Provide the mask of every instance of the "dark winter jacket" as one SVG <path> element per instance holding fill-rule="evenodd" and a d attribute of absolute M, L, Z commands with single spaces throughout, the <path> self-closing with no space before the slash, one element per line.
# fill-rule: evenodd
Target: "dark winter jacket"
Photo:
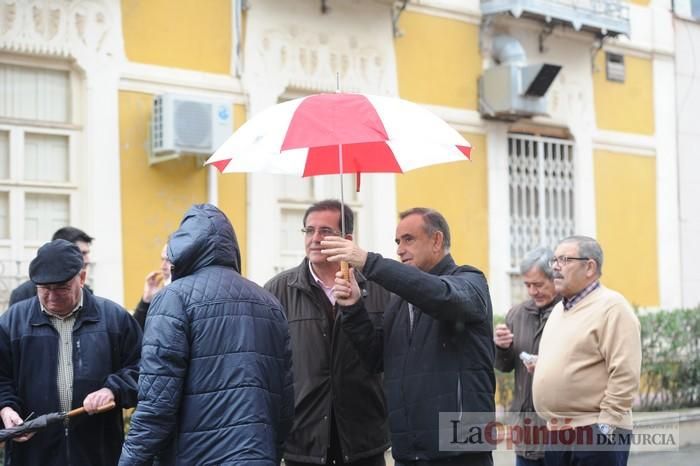
<path fill-rule="evenodd" d="M 36 433 L 32 439 L 23 443 L 9 442 L 11 465 L 74 466 L 117 465 L 123 438 L 122 408 L 134 407 L 136 403 L 138 367 L 141 344 L 141 329 L 125 309 L 113 302 L 83 291 L 83 303 L 73 328 L 73 383 L 72 408 L 80 407 L 88 394 L 105 387 L 114 393 L 117 409 L 100 414 L 79 416 L 69 421 L 67 433 L 62 423 L 52 425 Z M 23 418 L 32 413 L 36 416 L 47 413 L 61 411 L 57 383 L 57 367 L 59 336 L 46 314 L 42 311 L 37 297 L 19 302 L 0 317 L 0 408 L 10 406 Z"/>
<path fill-rule="evenodd" d="M 363 272 L 365 277 L 397 295 L 385 313 L 383 329 L 375 330 L 361 302 L 343 309 L 342 325 L 366 360 L 375 370 L 384 369 L 384 386 L 388 405 L 393 457 L 400 461 L 427 461 L 463 455 L 465 451 L 447 451 L 439 446 L 439 413 L 486 413 L 481 422 L 493 415 L 495 386 L 492 311 L 487 283 L 483 274 L 473 267 L 456 265 L 449 254 L 428 273 L 369 252 Z M 408 303 L 414 305 L 414 326 L 410 329 Z"/>
<path fill-rule="evenodd" d="M 123 449 L 119 465 L 146 465 L 157 454 L 162 465 L 231 465 L 270 466 L 278 464 L 293 415 L 293 384 L 288 326 L 279 302 L 271 295 L 239 274 L 240 255 L 233 228 L 222 212 L 212 205 L 196 205 L 188 211 L 179 228 L 168 240 L 168 257 L 173 265 L 173 282 L 154 297 L 148 313 L 139 381 L 139 404 L 132 418 L 130 432 Z"/>
<path fill-rule="evenodd" d="M 536 415 L 532 398 L 532 388 L 533 374 L 529 373 L 519 357 L 520 353 L 524 351 L 534 355 L 538 354 L 541 335 L 547 320 L 555 304 L 561 299 L 557 297 L 549 304 L 540 310 L 532 299 L 526 301 L 512 308 L 506 315 L 506 324 L 513 334 L 513 343 L 507 350 L 496 346 L 496 354 L 495 367 L 503 372 L 509 372 L 514 370 L 515 387 L 513 395 L 513 401 L 510 409 L 512 413 L 527 413 L 531 426 L 545 426 L 546 422 Z M 542 447 L 533 445 L 525 447 L 519 442 L 515 445 L 517 455 L 533 460 L 543 458 L 544 454 Z M 509 422 L 517 422 L 521 420 L 520 416 L 516 419 L 510 419 Z"/>
<path fill-rule="evenodd" d="M 301 265 L 278 275 L 264 286 L 281 301 L 288 318 L 293 351 L 296 407 L 294 425 L 286 444 L 284 458 L 293 461 L 325 464 L 327 450 L 330 444 L 330 430 L 328 422 L 333 418 L 336 423 L 341 451 L 346 462 L 352 462 L 385 451 L 389 446 L 386 410 L 381 375 L 369 371 L 337 320 L 330 321 L 328 314 L 332 306 L 311 276 L 308 259 L 304 259 Z M 358 275 L 359 282 L 364 291 L 363 298 L 374 326 L 381 327 L 383 311 L 390 294 L 377 285 L 367 281 Z"/>
<path fill-rule="evenodd" d="M 137 321 L 143 330 L 145 327 L 145 323 L 149 308 L 151 303 L 147 303 L 141 298 L 138 303 L 136 308 L 133 313 L 133 317 Z"/>

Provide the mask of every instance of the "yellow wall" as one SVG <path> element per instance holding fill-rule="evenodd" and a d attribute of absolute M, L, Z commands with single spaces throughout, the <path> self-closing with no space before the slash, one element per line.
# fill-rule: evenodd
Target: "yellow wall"
<path fill-rule="evenodd" d="M 406 11 L 400 17 L 399 26 L 404 34 L 395 40 L 395 45 L 400 97 L 416 102 L 477 110 L 477 81 L 482 70 L 478 44 L 479 26 L 455 20 Z"/>
<path fill-rule="evenodd" d="M 629 3 L 634 4 L 645 6 L 646 6 L 649 4 L 649 0 L 629 0 Z"/>
<path fill-rule="evenodd" d="M 488 199 L 486 142 L 484 135 L 465 134 L 466 139 L 472 144 L 472 161 L 458 162 L 433 166 L 412 171 L 397 176 L 397 209 L 401 211 L 414 207 L 429 207 L 440 211 L 446 218 L 450 227 L 452 248 L 452 254 L 458 264 L 467 264 L 475 266 L 488 275 Z M 415 189 L 421 185 L 424 189 Z"/>
<path fill-rule="evenodd" d="M 179 0 L 175 2 L 168 0 L 122 0 L 122 22 L 125 48 L 128 59 L 136 62 L 217 73 L 230 73 L 231 38 L 231 0 Z"/>
<path fill-rule="evenodd" d="M 642 306 L 655 306 L 659 304 L 657 247 L 656 188 L 655 157 L 629 155 L 603 151 L 595 151 L 595 173 L 597 228 L 597 237 L 604 251 L 604 260 L 602 281 L 605 285 L 622 293 L 632 304 Z"/>
<path fill-rule="evenodd" d="M 159 267 L 161 250 L 171 232 L 177 228 L 184 213 L 192 204 L 206 202 L 206 171 L 201 166 L 201 160 L 192 156 L 148 166 L 148 152 L 149 140 L 148 129 L 152 111 L 152 95 L 129 92 L 119 92 L 120 163 L 123 247 L 125 292 L 124 301 L 127 308 L 134 309 L 143 291 L 144 278 L 148 272 Z"/>
<path fill-rule="evenodd" d="M 245 275 L 247 268 L 247 207 L 246 174 L 240 173 L 230 173 L 228 174 L 217 174 L 218 178 L 219 190 L 218 189 L 219 201 L 218 206 L 228 217 L 234 227 L 239 245 L 242 259 L 242 274 Z M 242 105 L 234 105 L 233 113 L 234 121 L 234 125 L 236 129 L 245 122 L 246 116 L 246 108 Z"/>
<path fill-rule="evenodd" d="M 206 169 L 202 167 L 202 158 L 186 157 L 149 166 L 148 159 L 149 135 L 147 131 L 152 111 L 152 95 L 129 92 L 120 92 L 120 131 L 122 211 L 124 259 L 125 303 L 128 309 L 133 309 L 142 293 L 144 277 L 150 271 L 158 268 L 161 249 L 170 234 L 177 228 L 184 213 L 192 204 L 207 202 Z M 241 251 L 244 274 L 247 263 L 246 253 L 247 237 L 246 192 L 246 174 L 218 174 L 219 194 L 219 206 L 233 224 Z M 235 104 L 233 111 L 235 127 L 240 126 L 245 120 L 245 106 Z"/>
<path fill-rule="evenodd" d="M 651 60 L 625 55 L 625 83 L 611 82 L 606 79 L 605 62 L 605 51 L 600 51 L 595 58 L 596 70 L 593 77 L 595 110 L 597 127 L 601 129 L 650 135 L 654 134 L 653 77 Z"/>

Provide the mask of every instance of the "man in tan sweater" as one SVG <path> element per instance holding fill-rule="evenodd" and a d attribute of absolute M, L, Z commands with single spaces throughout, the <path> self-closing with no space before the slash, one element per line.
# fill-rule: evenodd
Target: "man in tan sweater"
<path fill-rule="evenodd" d="M 547 421 L 549 430 L 558 432 L 551 436 L 545 455 L 546 466 L 572 465 L 625 466 L 629 452 L 629 437 L 632 426 L 631 406 L 639 387 L 641 363 L 640 324 L 630 305 L 622 295 L 601 285 L 599 281 L 603 262 L 602 248 L 593 238 L 576 236 L 562 240 L 557 247 L 552 262 L 556 291 L 564 298 L 553 310 L 543 332 L 533 383 L 533 396 L 534 406 L 539 415 Z"/>

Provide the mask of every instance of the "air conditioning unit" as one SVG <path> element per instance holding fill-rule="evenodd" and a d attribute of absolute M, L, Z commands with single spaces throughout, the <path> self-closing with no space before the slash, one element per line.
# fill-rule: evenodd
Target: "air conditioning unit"
<path fill-rule="evenodd" d="M 510 121 L 514 121 L 518 119 L 547 114 L 547 103 L 545 95 L 562 66 L 549 64 L 538 64 L 526 66 L 504 65 L 494 66 L 485 70 L 479 81 L 479 104 L 482 117 Z"/>
<path fill-rule="evenodd" d="M 218 149 L 232 133 L 233 129 L 232 112 L 232 102 L 221 99 L 214 99 L 174 94 L 162 94 L 154 97 L 151 133 L 151 153 L 148 160 L 152 164 L 174 159 L 184 155 L 210 155 Z"/>

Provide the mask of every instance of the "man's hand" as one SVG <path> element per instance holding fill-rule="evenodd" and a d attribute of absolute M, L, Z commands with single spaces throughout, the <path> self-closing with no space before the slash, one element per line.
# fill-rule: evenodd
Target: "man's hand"
<path fill-rule="evenodd" d="M 324 249 L 320 252 L 326 255 L 329 262 L 336 262 L 345 261 L 352 267 L 362 269 L 366 263 L 367 257 L 367 252 L 361 249 L 350 240 L 341 237 L 329 236 L 322 241 L 321 245 Z"/>
<path fill-rule="evenodd" d="M 23 424 L 23 420 L 16 411 L 9 407 L 4 407 L 0 412 L 0 417 L 2 420 L 5 428 L 9 428 L 17 426 Z M 18 437 L 15 437 L 13 440 L 17 442 L 24 442 L 30 439 L 34 434 L 34 432 L 28 433 Z"/>
<path fill-rule="evenodd" d="M 336 303 L 342 306 L 350 306 L 355 304 L 360 299 L 361 293 L 358 285 L 355 279 L 354 273 L 354 269 L 350 267 L 349 274 L 349 280 L 346 280 L 343 276 L 343 272 L 339 271 L 336 273 L 335 284 L 333 288 L 333 294 L 336 299 Z"/>
<path fill-rule="evenodd" d="M 159 271 L 151 271 L 146 277 L 144 285 L 144 290 L 143 294 L 142 299 L 145 303 L 150 303 L 152 300 L 154 295 L 163 288 L 164 284 L 163 274 Z"/>
<path fill-rule="evenodd" d="M 528 373 L 534 373 L 536 366 L 538 356 L 536 355 L 532 355 L 532 358 L 528 361 L 522 361 L 525 366 Z"/>
<path fill-rule="evenodd" d="M 109 388 L 103 388 L 87 395 L 83 402 L 83 406 L 88 414 L 93 414 L 101 407 L 113 401 L 114 401 L 114 394 Z"/>
<path fill-rule="evenodd" d="M 500 324 L 495 327 L 494 332 L 494 343 L 499 347 L 503 349 L 508 349 L 512 345 L 513 339 L 513 335 L 512 333 L 505 324 Z"/>

